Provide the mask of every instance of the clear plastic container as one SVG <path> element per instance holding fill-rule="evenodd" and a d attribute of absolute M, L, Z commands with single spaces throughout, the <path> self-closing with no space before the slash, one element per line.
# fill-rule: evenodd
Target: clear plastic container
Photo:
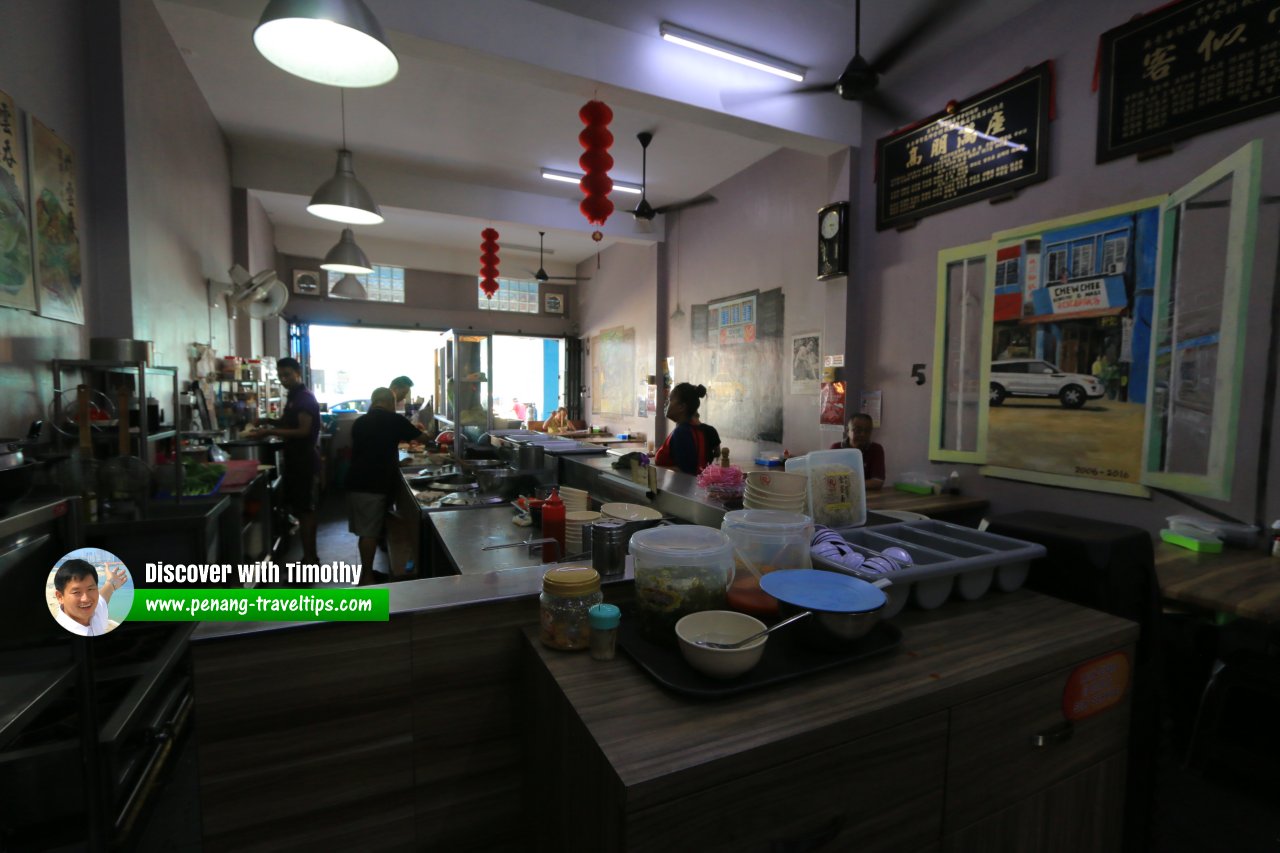
<path fill-rule="evenodd" d="M 676 646 L 674 626 L 679 619 L 692 612 L 727 608 L 726 594 L 734 575 L 733 545 L 727 535 L 712 528 L 693 525 L 673 525 L 638 531 L 630 538 L 629 551 L 634 560 L 634 568 L 637 630 L 653 642 Z"/>
<path fill-rule="evenodd" d="M 867 511 L 864 466 L 861 452 L 854 448 L 815 451 L 806 455 L 804 464 L 793 467 L 788 459 L 787 471 L 802 469 L 809 475 L 809 513 L 815 524 L 836 528 L 860 527 L 866 523 Z"/>
<path fill-rule="evenodd" d="M 760 576 L 778 569 L 812 568 L 810 549 L 814 531 L 813 520 L 803 514 L 769 510 L 746 509 L 725 513 L 721 528 L 733 544 L 735 564 L 735 576 L 728 594 L 730 608 L 754 615 L 772 616 L 778 612 L 777 601 L 759 589 Z"/>
<path fill-rule="evenodd" d="M 1173 515 L 1166 518 L 1168 528 L 1175 533 L 1192 535 L 1197 534 L 1208 534 L 1216 537 L 1226 544 L 1247 547 L 1256 547 L 1260 530 L 1257 526 L 1212 518 L 1183 515 Z"/>

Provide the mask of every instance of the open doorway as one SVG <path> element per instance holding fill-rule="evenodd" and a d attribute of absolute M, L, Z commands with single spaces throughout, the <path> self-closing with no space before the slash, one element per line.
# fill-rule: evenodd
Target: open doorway
<path fill-rule="evenodd" d="M 388 386 L 393 378 L 404 375 L 414 381 L 413 397 L 430 397 L 432 392 L 433 355 L 443 337 L 442 332 L 312 324 L 309 330 L 311 380 L 312 390 L 319 402 L 330 410 L 348 409 L 367 412 L 369 399 L 374 388 Z"/>
<path fill-rule="evenodd" d="M 495 424 L 505 419 L 537 422 L 545 420 L 561 405 L 564 398 L 564 339 L 494 334 L 492 339 L 493 353 L 493 401 Z"/>

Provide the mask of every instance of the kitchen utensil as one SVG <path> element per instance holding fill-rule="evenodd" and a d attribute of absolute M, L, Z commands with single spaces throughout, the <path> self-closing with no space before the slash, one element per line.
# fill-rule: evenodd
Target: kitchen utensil
<path fill-rule="evenodd" d="M 812 614 L 812 611 L 804 610 L 769 627 L 764 630 L 740 640 L 729 643 L 723 643 L 701 638 L 695 640 L 695 644 L 715 649 L 737 649 L 760 637 L 765 636 L 777 629 L 795 622 Z"/>
<path fill-rule="evenodd" d="M 604 503 L 599 510 L 603 516 L 626 521 L 634 521 L 659 520 L 663 517 L 661 512 L 653 508 L 638 504 L 618 502 Z"/>
<path fill-rule="evenodd" d="M 625 561 L 630 535 L 626 521 L 610 518 L 601 518 L 590 525 L 592 565 L 602 577 L 617 577 L 623 575 L 625 570 Z"/>
<path fill-rule="evenodd" d="M 85 511 L 90 519 L 96 515 L 97 463 L 93 453 L 90 422 L 90 387 L 82 384 L 77 387 L 76 422 L 78 433 L 78 466 L 80 478 L 80 488 L 84 502 Z"/>
<path fill-rule="evenodd" d="M 732 611 L 710 610 L 687 614 L 675 624 L 674 631 L 682 655 L 688 664 L 703 674 L 719 679 L 730 679 L 742 675 L 758 664 L 763 654 L 768 636 L 759 636 L 745 645 L 733 648 L 717 648 L 699 644 L 697 640 L 715 637 L 716 641 L 730 643 L 762 632 L 766 625 L 753 617 Z"/>
<path fill-rule="evenodd" d="M 78 426 L 80 408 L 79 403 L 79 387 L 65 389 L 51 400 L 48 409 L 49 420 L 55 430 L 65 436 L 72 437 L 78 436 L 79 430 Z M 115 426 L 117 415 L 114 402 L 102 392 L 85 387 L 88 398 L 87 414 L 85 417 L 91 430 L 101 430 Z"/>
<path fill-rule="evenodd" d="M 545 457 L 544 447 L 537 443 L 521 444 L 517 451 L 517 467 L 521 470 L 531 470 L 543 468 Z"/>

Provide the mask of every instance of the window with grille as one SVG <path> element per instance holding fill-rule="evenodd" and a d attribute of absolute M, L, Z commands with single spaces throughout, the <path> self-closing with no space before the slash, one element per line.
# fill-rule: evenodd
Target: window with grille
<path fill-rule="evenodd" d="M 372 273 L 354 276 L 364 286 L 367 294 L 366 301 L 383 301 L 403 304 L 405 300 L 405 270 L 401 267 L 375 264 Z M 330 298 L 339 299 L 349 298 L 333 293 L 334 287 L 343 276 L 329 271 L 328 276 Z"/>
<path fill-rule="evenodd" d="M 1018 259 L 1014 258 L 998 262 L 996 267 L 995 287 L 1018 285 Z"/>
<path fill-rule="evenodd" d="M 503 278 L 497 279 L 499 289 L 490 300 L 480 287 L 478 277 L 477 286 L 478 307 L 482 310 L 486 310 L 536 314 L 539 310 L 538 302 L 539 290 L 539 283 L 535 281 L 522 281 Z"/>

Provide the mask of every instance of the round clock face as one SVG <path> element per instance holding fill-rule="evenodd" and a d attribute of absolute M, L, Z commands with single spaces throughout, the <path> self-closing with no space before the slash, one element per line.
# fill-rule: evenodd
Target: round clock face
<path fill-rule="evenodd" d="M 824 215 L 822 219 L 820 228 L 823 238 L 828 239 L 835 237 L 839 229 L 839 216 L 838 211 L 833 210 Z"/>

